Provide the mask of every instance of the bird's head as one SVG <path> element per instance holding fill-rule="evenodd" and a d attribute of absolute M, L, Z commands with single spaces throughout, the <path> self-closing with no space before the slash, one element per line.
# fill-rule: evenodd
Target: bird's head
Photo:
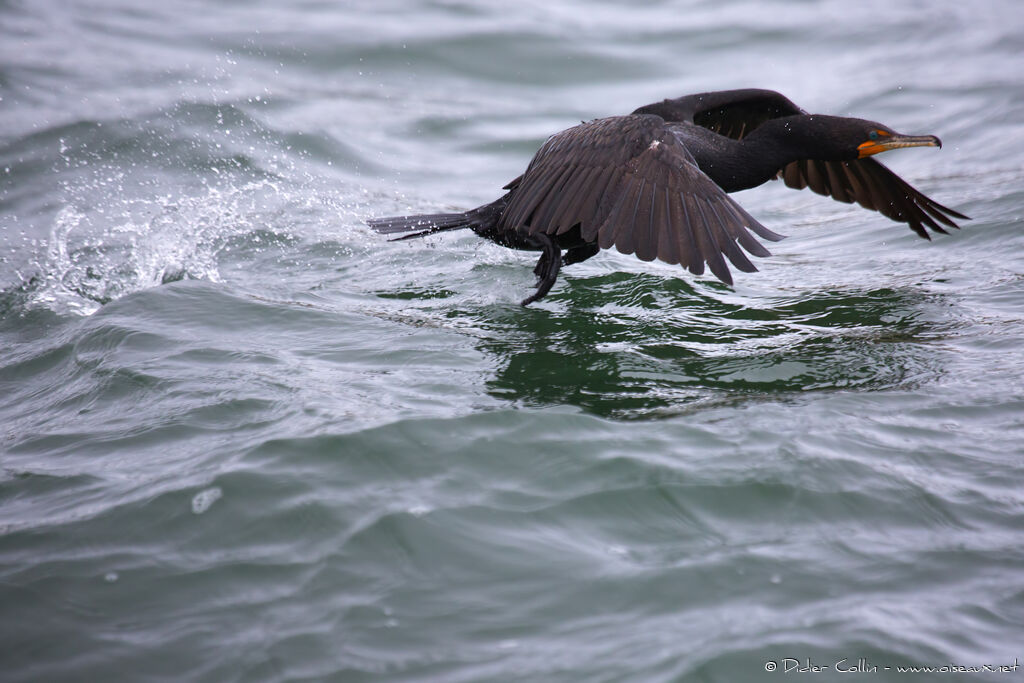
<path fill-rule="evenodd" d="M 908 147 L 929 146 L 941 147 L 941 140 L 933 135 L 904 135 L 876 122 L 853 118 L 818 115 L 808 115 L 804 117 L 804 133 L 814 138 L 813 144 L 822 154 L 822 160 L 849 160 L 868 157 L 889 150 Z"/>

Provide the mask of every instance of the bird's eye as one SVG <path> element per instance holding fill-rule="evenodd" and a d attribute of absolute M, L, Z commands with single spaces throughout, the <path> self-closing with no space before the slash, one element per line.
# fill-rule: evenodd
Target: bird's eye
<path fill-rule="evenodd" d="M 870 140 L 877 140 L 879 136 L 877 131 L 873 130 L 869 132 L 868 136 Z"/>

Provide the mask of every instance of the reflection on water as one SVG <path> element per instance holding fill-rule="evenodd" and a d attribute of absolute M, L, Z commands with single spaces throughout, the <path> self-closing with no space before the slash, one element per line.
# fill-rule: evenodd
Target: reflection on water
<path fill-rule="evenodd" d="M 486 383 L 491 396 L 534 406 L 569 404 L 601 416 L 624 418 L 676 413 L 683 405 L 696 401 L 830 389 L 873 390 L 912 386 L 937 376 L 941 369 L 933 341 L 940 331 L 921 314 L 925 308 L 941 304 L 913 289 L 892 289 L 810 292 L 798 300 L 751 301 L 742 306 L 724 301 L 682 280 L 619 273 L 607 276 L 569 280 L 558 297 L 569 305 L 553 308 L 493 307 L 476 321 L 480 329 L 479 349 L 496 359 L 496 374 Z"/>

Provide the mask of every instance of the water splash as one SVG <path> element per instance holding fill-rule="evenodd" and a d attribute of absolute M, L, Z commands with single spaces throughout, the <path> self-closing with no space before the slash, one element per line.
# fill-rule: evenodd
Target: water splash
<path fill-rule="evenodd" d="M 278 194 L 272 181 L 263 180 L 227 188 L 207 187 L 203 193 L 195 196 L 162 196 L 145 199 L 122 200 L 111 209 L 87 213 L 73 206 L 66 206 L 56 214 L 43 255 L 37 265 L 38 276 L 29 296 L 28 304 L 68 313 L 90 315 L 102 306 L 127 294 L 170 282 L 186 279 L 202 279 L 220 283 L 219 258 L 235 238 L 252 235 L 261 229 L 256 218 L 260 212 L 261 196 Z"/>

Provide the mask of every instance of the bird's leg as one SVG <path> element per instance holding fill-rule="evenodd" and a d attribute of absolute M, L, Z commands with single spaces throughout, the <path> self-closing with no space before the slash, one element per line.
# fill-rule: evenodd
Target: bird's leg
<path fill-rule="evenodd" d="M 562 265 L 567 266 L 584 261 L 597 254 L 601 250 L 597 243 L 590 243 L 568 249 L 562 260 Z"/>
<path fill-rule="evenodd" d="M 536 292 L 520 302 L 524 307 L 542 298 L 549 292 L 556 280 L 561 266 L 561 251 L 555 242 L 547 235 L 543 233 L 538 233 L 530 237 L 541 246 L 543 252 L 534 270 L 539 279 Z"/>
<path fill-rule="evenodd" d="M 549 255 L 547 251 L 544 251 L 540 257 L 533 270 L 536 277 L 535 286 L 539 286 L 544 276 L 544 274 L 548 268 Z"/>

